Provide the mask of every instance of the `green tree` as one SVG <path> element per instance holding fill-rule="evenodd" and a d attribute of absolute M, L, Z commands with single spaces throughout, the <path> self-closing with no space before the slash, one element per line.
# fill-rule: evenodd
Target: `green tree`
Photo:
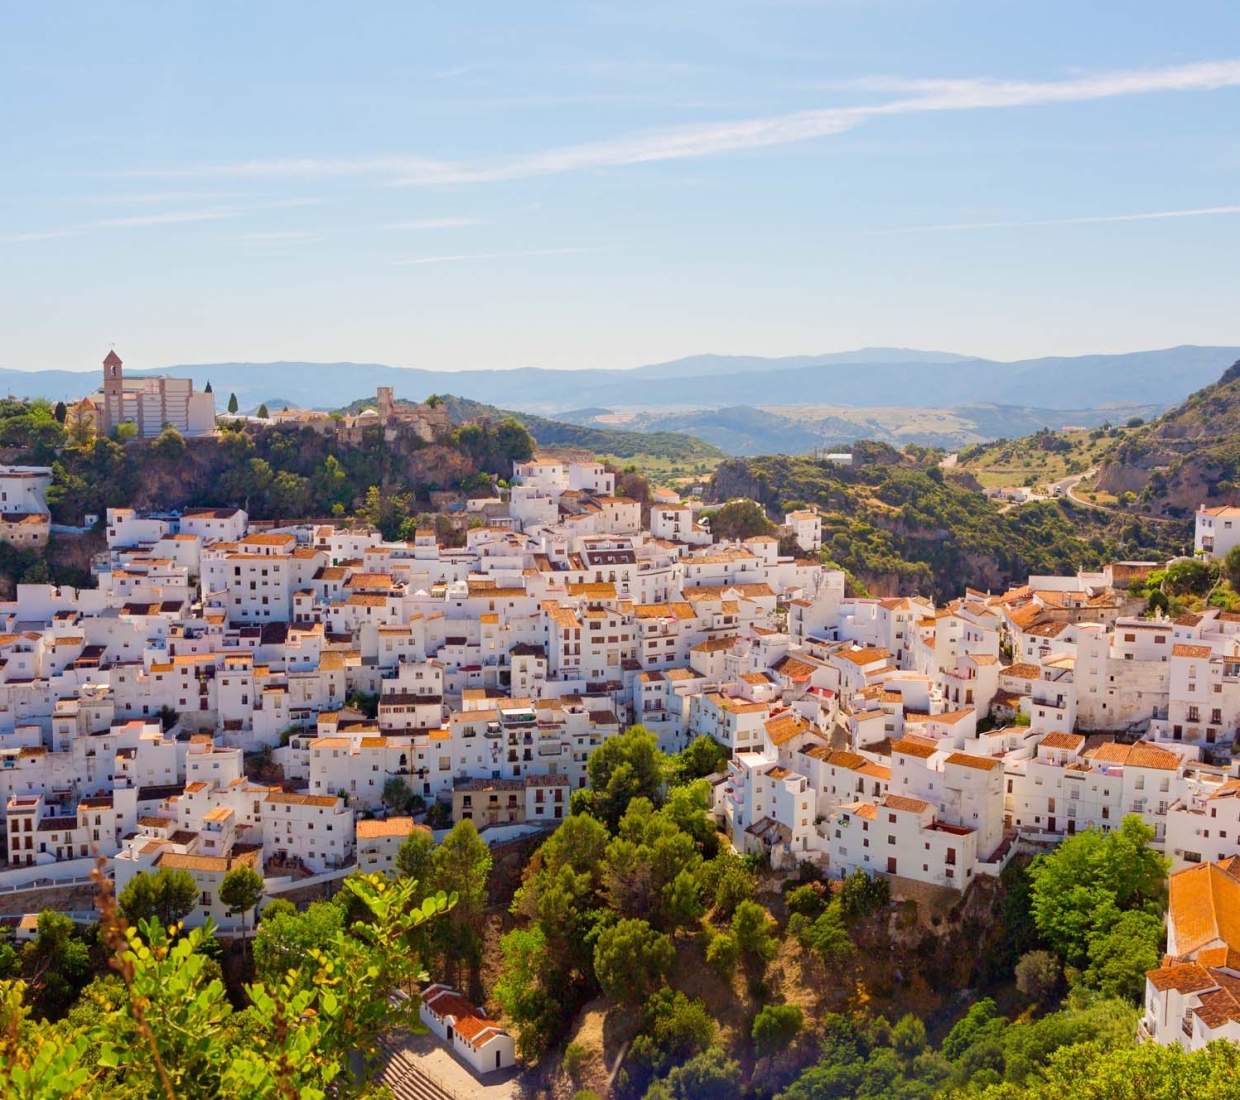
<path fill-rule="evenodd" d="M 133 925 L 146 920 L 156 920 L 165 928 L 175 925 L 191 913 L 199 901 L 199 890 L 191 875 L 185 870 L 162 868 L 157 873 L 138 872 L 120 893 L 118 900 L 121 910 Z"/>
<path fill-rule="evenodd" d="M 1055 995 L 1062 981 L 1062 968 L 1057 957 L 1050 952 L 1038 950 L 1029 952 L 1021 957 L 1015 969 L 1015 976 L 1017 988 L 1037 1003 L 1044 1004 Z"/>
<path fill-rule="evenodd" d="M 433 878 L 432 866 L 435 843 L 430 829 L 415 827 L 401 844 L 396 853 L 395 863 L 398 874 L 402 877 L 411 879 L 424 884 L 429 884 Z"/>
<path fill-rule="evenodd" d="M 160 457 L 168 461 L 178 461 L 185 455 L 186 445 L 183 437 L 175 427 L 167 426 L 153 444 L 153 450 Z"/>
<path fill-rule="evenodd" d="M 593 813 L 611 829 L 615 830 L 633 798 L 644 797 L 656 805 L 661 799 L 666 759 L 657 746 L 657 737 L 640 725 L 634 725 L 621 735 L 609 738 L 591 753 L 587 762 L 587 769 Z"/>
<path fill-rule="evenodd" d="M 683 750 L 670 759 L 671 782 L 675 785 L 685 784 L 710 775 L 725 768 L 728 757 L 728 750 L 711 736 L 699 735 Z"/>
<path fill-rule="evenodd" d="M 1163 922 L 1159 917 L 1141 910 L 1131 910 L 1120 915 L 1108 929 L 1093 936 L 1089 945 L 1089 965 L 1084 976 L 1085 983 L 1108 997 L 1123 998 L 1137 1004 L 1144 994 L 1146 972 L 1158 968 L 1162 956 Z"/>
<path fill-rule="evenodd" d="M 408 814 L 412 807 L 412 801 L 414 794 L 407 776 L 397 775 L 391 775 L 384 782 L 381 799 L 384 805 L 397 814 Z"/>
<path fill-rule="evenodd" d="M 1235 591 L 1240 592 L 1240 544 L 1231 548 L 1227 553 L 1222 562 L 1221 571 Z"/>
<path fill-rule="evenodd" d="M 549 956 L 546 937 L 541 927 L 537 925 L 529 929 L 517 929 L 504 936 L 501 942 L 503 965 L 495 989 L 495 996 L 507 1019 L 513 1021 L 519 1028 L 517 1046 L 522 1058 L 528 1061 L 536 1061 L 564 1030 L 574 1008 L 571 985 L 558 977 L 562 972 Z"/>
<path fill-rule="evenodd" d="M 46 910 L 39 914 L 36 937 L 24 945 L 20 953 L 20 966 L 25 985 L 30 989 L 32 1006 L 37 1014 L 47 1019 L 56 1019 L 69 1007 L 78 991 L 90 981 L 91 969 L 88 949 L 71 918 L 55 911 Z"/>
<path fill-rule="evenodd" d="M 249 865 L 242 864 L 227 870 L 219 888 L 220 899 L 233 913 L 240 915 L 243 940 L 246 932 L 246 914 L 256 909 L 263 895 L 264 884 L 262 876 Z"/>
<path fill-rule="evenodd" d="M 227 410 L 229 414 L 236 414 L 239 409 L 239 404 L 235 392 L 234 393 L 230 393 L 227 405 Z"/>
<path fill-rule="evenodd" d="M 739 950 L 735 936 L 730 932 L 722 932 L 715 935 L 709 942 L 706 952 L 706 960 L 708 964 L 723 981 L 731 983 L 739 956 Z"/>
<path fill-rule="evenodd" d="M 675 960 L 675 950 L 669 937 L 656 931 L 644 920 L 627 919 L 605 929 L 599 934 L 594 953 L 594 970 L 604 994 L 618 1001 L 638 1002 L 650 995 L 662 985 Z"/>
<path fill-rule="evenodd" d="M 784 1049 L 793 1041 L 803 1026 L 803 1012 L 799 1006 L 788 1004 L 767 1004 L 761 1009 L 755 1018 L 751 1031 L 751 1037 L 760 1056 L 772 1054 Z"/>
<path fill-rule="evenodd" d="M 852 921 L 863 919 L 876 913 L 887 905 L 890 899 L 889 882 L 876 876 L 872 877 L 859 867 L 842 879 L 839 897 L 839 901 L 842 914 L 847 920 Z"/>
<path fill-rule="evenodd" d="M 293 903 L 284 898 L 277 897 L 264 906 L 259 917 L 260 921 L 269 919 L 274 920 L 277 916 L 297 914 L 297 909 Z"/>
<path fill-rule="evenodd" d="M 268 419 L 270 414 L 266 403 L 261 403 L 256 410 L 256 416 L 261 419 Z"/>
<path fill-rule="evenodd" d="M 911 1014 L 907 1014 L 896 1023 L 892 1030 L 892 1047 L 903 1061 L 910 1062 L 925 1051 L 928 1044 L 926 1026 L 920 1018 Z"/>
<path fill-rule="evenodd" d="M 305 911 L 279 912 L 273 915 L 264 914 L 254 938 L 253 951 L 255 974 L 259 980 L 273 986 L 278 985 L 292 972 L 300 984 L 308 985 L 314 978 L 314 954 L 327 950 L 345 928 L 344 909 L 326 900 L 311 904 Z"/>
<path fill-rule="evenodd" d="M 742 1093 L 742 1079 L 741 1068 L 735 1060 L 729 1059 L 723 1050 L 716 1046 L 702 1052 L 681 1065 L 672 1068 L 663 1083 L 669 1096 L 676 1100 L 740 1100 Z"/>
<path fill-rule="evenodd" d="M 693 873 L 688 870 L 681 870 L 670 884 L 664 888 L 665 898 L 665 906 L 669 914 L 671 926 L 674 930 L 694 928 L 705 914 L 705 907 L 702 902 L 700 889 Z"/>
<path fill-rule="evenodd" d="M 739 499 L 726 503 L 709 514 L 710 531 L 716 541 L 725 540 L 738 541 L 762 535 L 774 535 L 776 526 L 768 519 L 761 505 L 751 500 Z"/>
<path fill-rule="evenodd" d="M 729 850 L 721 853 L 707 865 L 704 871 L 704 894 L 713 899 L 716 916 L 730 918 L 741 902 L 753 898 L 755 894 L 754 878 L 739 857 Z"/>
<path fill-rule="evenodd" d="M 457 823 L 432 854 L 431 888 L 457 897 L 457 903 L 446 920 L 436 924 L 436 944 L 442 952 L 451 971 L 463 964 L 475 972 L 481 963 L 483 916 L 487 897 L 486 888 L 492 865 L 491 849 L 480 836 L 472 820 L 466 819 Z"/>
<path fill-rule="evenodd" d="M 1174 596 L 1204 596 L 1217 581 L 1219 567 L 1215 563 L 1194 559 L 1176 561 L 1167 568 L 1164 583 L 1165 592 Z"/>
<path fill-rule="evenodd" d="M 1088 965 L 1091 939 L 1107 932 L 1121 913 L 1150 906 L 1157 912 L 1163 896 L 1169 862 L 1149 846 L 1154 831 L 1136 814 L 1126 816 L 1119 829 L 1107 834 L 1092 828 L 1067 839 L 1052 852 L 1036 858 L 1029 868 L 1031 883 L 1031 906 L 1037 931 L 1066 962 L 1081 969 Z"/>
<path fill-rule="evenodd" d="M 1029 1081 L 1026 1086 L 994 1094 L 998 1100 L 1059 1100 L 1066 1096 L 1080 1100 L 1235 1100 L 1235 1082 L 1240 1076 L 1240 1047 L 1225 1042 L 1212 1044 L 1205 1050 L 1189 1053 L 1178 1045 L 1130 1044 L 1101 1053 L 1086 1046 L 1072 1046 L 1054 1055 L 1044 1075 Z"/>
<path fill-rule="evenodd" d="M 57 401 L 54 411 L 54 418 L 59 424 L 64 425 L 66 421 L 68 412 L 67 407 L 64 401 Z"/>
<path fill-rule="evenodd" d="M 807 917 L 797 915 L 789 921 L 789 929 L 794 932 L 803 946 L 815 952 L 829 968 L 838 968 L 853 956 L 854 950 L 843 915 L 842 906 L 838 900 L 830 904 L 812 921 Z"/>
<path fill-rule="evenodd" d="M 774 921 L 763 907 L 754 901 L 747 900 L 741 902 L 736 908 L 731 920 L 731 932 L 734 937 L 741 956 L 754 963 L 769 961 L 775 954 L 777 942 L 774 932 Z"/>
<path fill-rule="evenodd" d="M 644 1003 L 640 1030 L 630 1049 L 630 1061 L 639 1085 L 652 1077 L 665 1075 L 671 1067 L 684 1063 L 711 1048 L 717 1040 L 717 1026 L 703 1002 L 689 997 L 681 991 L 663 988 L 651 995 Z"/>
<path fill-rule="evenodd" d="M 380 1033 L 394 1026 L 416 1026 L 416 997 L 397 1004 L 389 995 L 392 989 L 408 988 L 425 974 L 405 946 L 406 933 L 444 910 L 451 899 L 436 898 L 414 907 L 407 890 L 374 877 L 352 876 L 343 888 L 357 893 L 372 918 L 348 934 L 341 932 L 327 946 L 305 987 L 250 985 L 243 990 L 251 1008 L 235 1014 L 215 965 L 203 949 L 211 940 L 211 929 L 195 929 L 174 940 L 157 921 L 124 930 L 105 913 L 104 938 L 124 990 L 101 996 L 89 1014 L 79 1014 L 74 1022 L 50 1028 L 29 1022 L 22 1001 L 24 982 L 0 985 L 0 1095 L 17 1100 L 66 1100 L 70 1097 L 176 1097 L 180 1100 L 297 1098 L 323 1100 L 329 1095 L 358 1096 L 369 1090 L 368 1073 L 347 1072 L 349 1054 L 373 1049 Z"/>

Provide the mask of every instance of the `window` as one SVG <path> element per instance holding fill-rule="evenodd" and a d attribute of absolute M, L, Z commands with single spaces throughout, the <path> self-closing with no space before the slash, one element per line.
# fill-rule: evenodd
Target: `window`
<path fill-rule="evenodd" d="M 200 904 L 204 907 L 210 907 L 212 904 L 212 894 L 208 891 L 202 891 Z"/>

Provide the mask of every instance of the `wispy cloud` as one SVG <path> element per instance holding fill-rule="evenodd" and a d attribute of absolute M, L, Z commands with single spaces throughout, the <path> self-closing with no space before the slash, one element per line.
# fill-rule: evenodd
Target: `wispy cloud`
<path fill-rule="evenodd" d="M 484 224 L 484 219 L 472 217 L 447 217 L 423 219 L 388 224 L 383 228 L 399 230 L 436 230 L 466 227 Z"/>
<path fill-rule="evenodd" d="M 131 192 L 88 196 L 86 201 L 104 204 L 142 204 L 147 203 L 216 201 L 237 198 L 239 194 L 214 191 L 210 192 L 187 190 L 182 191 Z M 83 200 L 75 198 L 75 202 Z"/>
<path fill-rule="evenodd" d="M 277 245 L 318 242 L 323 238 L 307 231 L 274 231 L 239 234 L 236 239 L 243 244 L 252 245 Z"/>
<path fill-rule="evenodd" d="M 465 262 L 483 260 L 574 254 L 609 250 L 604 247 L 575 247 L 545 248 L 538 249 L 427 256 L 393 261 L 390 265 L 396 267 Z"/>
<path fill-rule="evenodd" d="M 321 199 L 289 199 L 237 206 L 150 212 L 120 217 L 114 217 L 41 230 L 23 231 L 0 235 L 0 243 L 21 243 L 75 237 L 98 231 L 119 230 L 235 219 L 262 210 L 318 205 Z"/>
<path fill-rule="evenodd" d="M 554 148 L 497 162 L 437 160 L 410 156 L 385 156 L 362 158 L 302 158 L 142 170 L 123 174 L 134 176 L 208 178 L 219 177 L 306 177 L 379 175 L 404 185 L 442 185 L 498 181 L 709 156 L 781 146 L 839 134 L 881 117 L 947 111 L 992 110 L 1091 101 L 1159 92 L 1202 91 L 1240 85 L 1240 59 L 1186 64 L 1167 68 L 1104 73 L 1049 81 L 1011 81 L 984 79 L 907 80 L 902 78 L 873 77 L 868 89 L 854 81 L 854 87 L 897 95 L 885 102 L 811 109 L 771 116 L 679 126 L 599 141 Z"/>
<path fill-rule="evenodd" d="M 864 231 L 864 235 L 889 235 L 1002 229 L 1084 225 L 1234 215 L 1240 214 L 1240 204 L 1175 210 L 1105 215 L 1093 215 L 1021 221 L 962 222 L 924 226 L 904 227 Z"/>

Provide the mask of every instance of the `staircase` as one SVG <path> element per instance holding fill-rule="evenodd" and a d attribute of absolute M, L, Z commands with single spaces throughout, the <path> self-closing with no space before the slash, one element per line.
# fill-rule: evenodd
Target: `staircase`
<path fill-rule="evenodd" d="M 462 1100 L 458 1096 L 418 1066 L 414 1060 L 404 1048 L 401 1034 L 397 1033 L 384 1033 L 378 1040 L 385 1064 L 377 1080 L 389 1088 L 397 1100 Z"/>

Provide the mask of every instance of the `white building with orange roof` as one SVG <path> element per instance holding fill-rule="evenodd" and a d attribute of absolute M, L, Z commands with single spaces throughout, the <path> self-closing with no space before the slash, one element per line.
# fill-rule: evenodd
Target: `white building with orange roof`
<path fill-rule="evenodd" d="M 409 816 L 392 816 L 385 818 L 360 818 L 355 824 L 357 860 L 358 869 L 366 873 L 394 873 L 396 869 L 396 856 L 401 847 L 411 834 L 418 832 L 430 834 L 429 827 L 416 822 Z"/>
<path fill-rule="evenodd" d="M 1165 739 L 1206 746 L 1231 744 L 1240 733 L 1240 648 L 1234 645 L 1218 646 L 1179 642 L 1171 646 L 1166 720 L 1154 722 L 1155 733 Z"/>
<path fill-rule="evenodd" d="M 760 749 L 764 734 L 764 726 L 770 714 L 770 703 L 747 699 L 739 695 L 729 695 L 720 690 L 712 690 L 689 696 L 688 732 L 690 739 L 703 735 L 712 737 L 721 744 L 732 754 Z"/>
<path fill-rule="evenodd" d="M 1169 883 L 1167 922 L 1167 954 L 1161 967 L 1148 972 L 1138 1037 L 1167 1045 L 1178 1044 L 1188 1051 L 1200 1050 L 1216 1039 L 1240 1044 L 1240 858 L 1234 856 L 1217 862 L 1205 862 L 1172 873 Z"/>
<path fill-rule="evenodd" d="M 1240 508 L 1229 506 L 1208 508 L 1203 505 L 1198 508 L 1194 518 L 1194 552 L 1197 556 L 1219 559 L 1224 558 L 1233 547 L 1240 544 Z"/>
<path fill-rule="evenodd" d="M 1185 782 L 1182 794 L 1168 808 L 1165 854 L 1172 860 L 1172 871 L 1207 860 L 1223 860 L 1240 854 L 1240 780 L 1220 771 L 1207 777 L 1214 782 L 1204 783 Z"/>
<path fill-rule="evenodd" d="M 964 891 L 978 873 L 996 874 L 1003 868 L 997 863 L 983 865 L 977 858 L 977 829 L 939 821 L 934 805 L 928 800 L 888 792 L 879 802 L 861 801 L 842 806 L 829 817 L 831 875 L 842 877 L 859 868 L 870 874 L 895 877 L 893 893 L 899 898 L 898 878 Z"/>
<path fill-rule="evenodd" d="M 1042 737 L 1033 759 L 1006 760 L 1006 811 L 1013 828 L 1030 833 L 1064 837 L 1094 826 L 1106 831 L 1117 828 L 1125 815 L 1136 812 L 1155 831 L 1154 845 L 1164 848 L 1169 808 L 1183 792 L 1185 756 L 1149 742 L 1127 744 L 1095 738 L 1088 742 L 1082 735 L 1056 731 Z"/>
<path fill-rule="evenodd" d="M 839 671 L 841 696 L 846 701 L 850 699 L 853 693 L 873 685 L 880 684 L 897 670 L 891 652 L 884 648 L 875 646 L 860 646 L 853 643 L 834 648 L 827 657 L 827 662 Z"/>
<path fill-rule="evenodd" d="M 816 507 L 787 512 L 784 517 L 784 526 L 795 540 L 800 550 L 807 554 L 817 554 L 822 548 L 822 533 L 821 518 Z"/>
<path fill-rule="evenodd" d="M 512 1036 L 464 997 L 444 984 L 433 984 L 422 991 L 419 1012 L 423 1023 L 481 1076 L 515 1066 L 515 1044 Z"/>

